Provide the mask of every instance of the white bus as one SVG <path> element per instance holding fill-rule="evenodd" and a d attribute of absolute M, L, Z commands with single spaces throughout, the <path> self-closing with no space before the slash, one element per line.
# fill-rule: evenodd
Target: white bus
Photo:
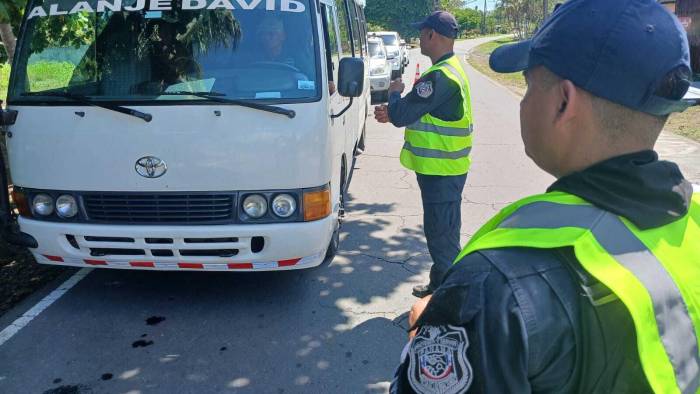
<path fill-rule="evenodd" d="M 11 73 L 7 110 L 0 113 L 7 144 L 17 224 L 13 224 L 7 197 L 2 193 L 4 236 L 13 243 L 28 246 L 39 263 L 126 269 L 243 271 L 300 269 L 317 266 L 336 252 L 344 201 L 355 155 L 363 149 L 365 121 L 371 100 L 363 0 L 29 0 Z"/>

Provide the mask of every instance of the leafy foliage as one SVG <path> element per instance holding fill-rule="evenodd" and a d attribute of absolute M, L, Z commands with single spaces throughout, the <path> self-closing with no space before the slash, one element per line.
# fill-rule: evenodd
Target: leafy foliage
<path fill-rule="evenodd" d="M 417 37 L 420 33 L 410 26 L 410 23 L 420 20 L 432 12 L 434 5 L 432 0 L 373 0 L 368 2 L 365 12 L 371 30 L 385 30 L 398 31 L 403 37 Z M 439 8 L 454 14 L 460 26 L 461 36 L 467 36 L 476 31 L 482 30 L 483 18 L 483 10 L 465 7 L 465 1 L 459 0 L 439 0 Z M 486 17 L 486 31 L 492 33 L 496 32 L 505 33 L 510 31 L 505 17 L 503 5 L 499 5 L 495 10 L 488 10 Z M 528 0 L 541 4 L 542 0 Z M 507 0 L 500 3 L 508 3 Z"/>
<path fill-rule="evenodd" d="M 397 31 L 402 37 L 417 37 L 419 32 L 409 24 L 421 20 L 433 10 L 433 0 L 372 0 L 367 2 L 367 6 L 365 10 L 366 18 L 371 25 L 380 27 L 384 30 Z"/>
<path fill-rule="evenodd" d="M 501 0 L 498 7 L 503 14 L 512 31 L 515 32 L 519 39 L 523 39 L 529 37 L 543 21 L 544 17 L 544 0 Z M 556 1 L 549 1 L 547 14 L 551 13 L 555 6 Z"/>
<path fill-rule="evenodd" d="M 34 23 L 32 41 L 32 52 L 37 53 L 42 52 L 44 49 L 52 47 L 77 47 L 90 44 L 93 40 L 94 13 L 80 12 L 75 14 L 42 18 L 34 18 Z"/>
<path fill-rule="evenodd" d="M 0 23 L 10 23 L 16 30 L 21 22 L 22 15 L 26 4 L 26 0 L 0 0 Z"/>
<path fill-rule="evenodd" d="M 462 31 L 467 31 L 472 30 L 479 29 L 482 23 L 482 12 L 469 8 L 463 8 L 454 11 L 453 13 Z"/>

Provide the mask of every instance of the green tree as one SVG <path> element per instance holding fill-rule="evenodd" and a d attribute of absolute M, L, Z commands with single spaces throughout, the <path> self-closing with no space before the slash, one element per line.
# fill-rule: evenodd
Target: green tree
<path fill-rule="evenodd" d="M 433 9 L 433 0 L 372 0 L 367 2 L 367 6 L 365 10 L 367 21 L 374 26 L 381 26 L 390 31 L 396 31 L 404 37 L 417 37 L 420 33 L 409 24 L 420 20 L 431 13 Z"/>
<path fill-rule="evenodd" d="M 447 11 L 453 14 L 456 14 L 456 12 L 463 9 L 464 7 L 464 1 L 460 0 L 440 0 L 439 2 L 439 6 L 441 10 Z"/>
<path fill-rule="evenodd" d="M 455 18 L 456 18 L 462 32 L 470 31 L 472 30 L 479 29 L 482 22 L 482 13 L 476 10 L 469 8 L 462 8 L 454 12 Z"/>
<path fill-rule="evenodd" d="M 16 40 L 15 33 L 19 26 L 26 3 L 26 0 L 0 0 L 0 42 L 2 42 L 3 47 L 9 61 L 11 61 L 14 55 L 15 46 Z"/>
<path fill-rule="evenodd" d="M 547 7 L 547 14 L 551 13 L 555 5 L 554 1 L 550 2 L 543 0 L 501 0 L 498 5 L 496 11 L 502 15 L 503 22 L 521 39 L 529 37 L 543 21 L 545 12 L 543 8 Z"/>

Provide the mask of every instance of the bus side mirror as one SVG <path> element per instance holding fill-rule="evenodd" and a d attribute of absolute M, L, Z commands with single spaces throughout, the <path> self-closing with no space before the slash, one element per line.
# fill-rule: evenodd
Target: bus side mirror
<path fill-rule="evenodd" d="M 339 68 L 338 89 L 339 94 L 344 97 L 359 97 L 362 93 L 364 89 L 364 67 L 365 65 L 363 60 L 359 58 L 349 57 L 341 59 Z"/>

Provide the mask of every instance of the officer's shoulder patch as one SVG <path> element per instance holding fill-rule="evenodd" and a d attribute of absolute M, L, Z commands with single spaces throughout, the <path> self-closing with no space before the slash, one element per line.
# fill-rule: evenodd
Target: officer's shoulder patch
<path fill-rule="evenodd" d="M 425 99 L 429 98 L 433 93 L 434 91 L 433 86 L 433 82 L 431 81 L 421 81 L 416 85 L 415 90 L 417 95 L 422 98 Z"/>
<path fill-rule="evenodd" d="M 410 385 L 416 393 L 429 393 L 452 394 L 463 393 L 469 388 L 473 380 L 473 373 L 472 368 L 467 358 L 468 339 L 465 328 L 448 325 L 443 326 L 422 326 L 412 341 L 408 352 L 409 358 L 408 380 Z"/>

